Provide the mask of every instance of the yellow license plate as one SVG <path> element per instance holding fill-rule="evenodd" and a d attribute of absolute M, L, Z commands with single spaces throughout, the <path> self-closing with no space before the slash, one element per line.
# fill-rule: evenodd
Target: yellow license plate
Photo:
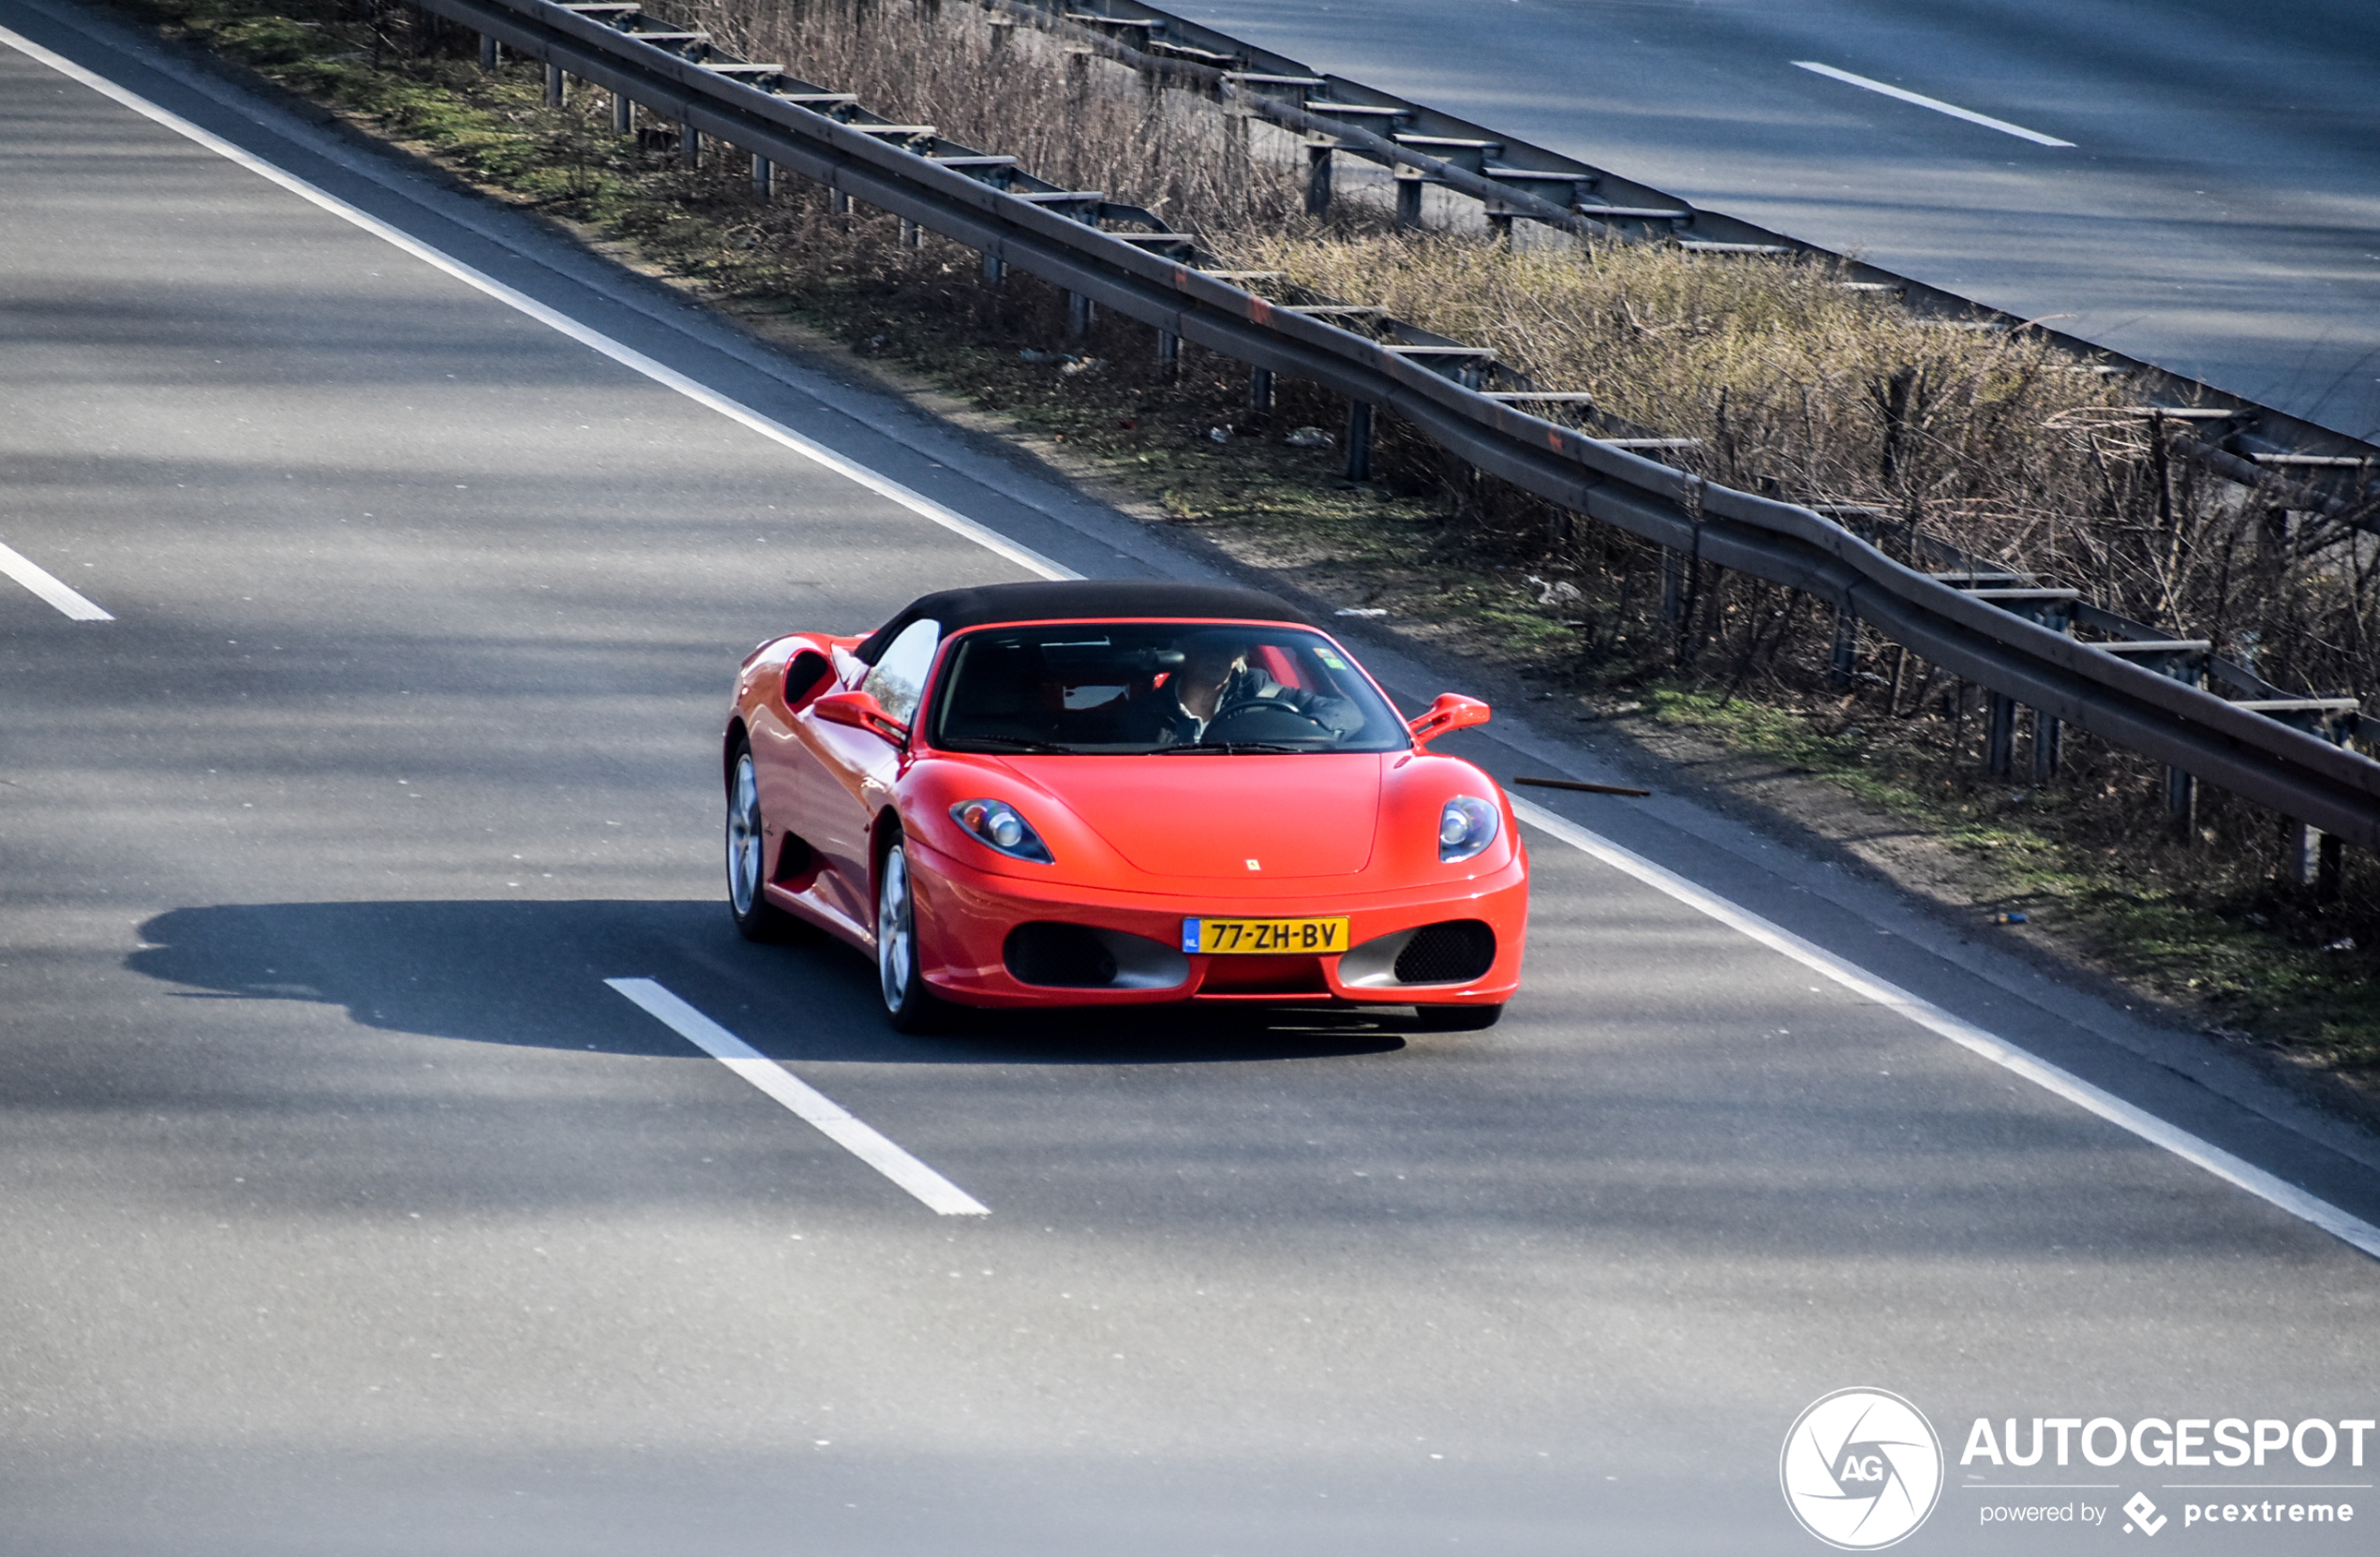
<path fill-rule="evenodd" d="M 1186 953 L 1296 955 L 1338 954 L 1348 949 L 1349 921 L 1345 917 L 1304 917 L 1297 918 L 1184 918 L 1181 948 Z"/>

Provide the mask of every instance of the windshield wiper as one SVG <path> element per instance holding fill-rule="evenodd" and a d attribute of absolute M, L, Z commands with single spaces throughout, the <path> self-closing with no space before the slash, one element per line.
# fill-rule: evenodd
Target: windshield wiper
<path fill-rule="evenodd" d="M 1074 749 L 1055 743 L 1027 739 L 991 736 L 965 737 L 965 745 L 951 747 L 957 750 L 992 750 L 1026 753 L 1069 754 Z"/>
<path fill-rule="evenodd" d="M 1182 754 L 1293 754 L 1316 749 L 1310 747 L 1263 742 L 1200 742 L 1155 748 L 1153 754 L 1169 755 Z"/>

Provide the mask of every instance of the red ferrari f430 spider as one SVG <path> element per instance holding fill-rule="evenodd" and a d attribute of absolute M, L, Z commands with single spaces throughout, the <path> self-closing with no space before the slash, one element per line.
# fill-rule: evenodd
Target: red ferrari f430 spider
<path fill-rule="evenodd" d="M 803 920 L 873 956 L 892 1025 L 923 1031 L 955 1006 L 1023 1007 L 1236 1001 L 1412 1006 L 1425 1029 L 1477 1030 L 1495 1023 L 1521 976 L 1528 865 L 1506 795 L 1479 767 L 1427 749 L 1431 738 L 1489 719 L 1486 704 L 1450 693 L 1408 722 L 1344 648 L 1293 606 L 1254 590 L 1163 583 L 1088 581 L 982 586 L 926 595 L 866 637 L 798 632 L 765 643 L 742 662 L 722 745 L 727 871 L 733 917 L 748 938 L 766 939 Z"/>

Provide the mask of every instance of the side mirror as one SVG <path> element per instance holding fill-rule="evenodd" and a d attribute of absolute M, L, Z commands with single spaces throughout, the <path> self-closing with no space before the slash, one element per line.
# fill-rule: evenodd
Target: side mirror
<path fill-rule="evenodd" d="M 873 694 L 861 690 L 844 690 L 826 693 L 813 700 L 808 709 L 820 719 L 869 731 L 898 748 L 907 743 L 909 728 L 885 711 Z"/>
<path fill-rule="evenodd" d="M 1446 693 L 1440 695 L 1427 711 L 1408 722 L 1408 730 L 1417 744 L 1426 745 L 1429 740 L 1456 730 L 1487 723 L 1493 715 L 1490 706 L 1483 701 L 1460 694 Z"/>

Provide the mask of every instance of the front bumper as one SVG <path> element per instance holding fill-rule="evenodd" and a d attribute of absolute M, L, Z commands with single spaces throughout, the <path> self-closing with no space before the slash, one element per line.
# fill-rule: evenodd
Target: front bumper
<path fill-rule="evenodd" d="M 1285 903 L 1276 885 L 1262 899 L 1232 895 L 1226 881 L 1208 890 L 1141 893 L 1037 882 L 977 869 L 912 838 L 907 845 L 919 911 L 919 944 L 925 980 L 939 995 L 960 1004 L 986 1007 L 1153 1004 L 1188 1001 L 1311 1002 L 1470 1005 L 1502 1003 L 1517 989 L 1525 947 L 1527 893 L 1526 857 L 1516 848 L 1504 867 L 1473 878 L 1389 888 L 1319 879 L 1312 894 Z M 1347 916 L 1350 951 L 1343 956 L 1273 957 L 1180 953 L 1181 924 L 1187 917 L 1284 916 Z M 1012 973 L 1005 955 L 1010 933 L 1023 924 L 1068 924 L 1148 943 L 1145 955 L 1123 946 L 1115 983 L 1093 986 L 1025 983 Z M 1459 982 L 1399 982 L 1393 975 L 1394 954 L 1382 941 L 1430 925 L 1457 920 L 1482 921 L 1495 934 L 1494 958 L 1483 972 Z"/>

